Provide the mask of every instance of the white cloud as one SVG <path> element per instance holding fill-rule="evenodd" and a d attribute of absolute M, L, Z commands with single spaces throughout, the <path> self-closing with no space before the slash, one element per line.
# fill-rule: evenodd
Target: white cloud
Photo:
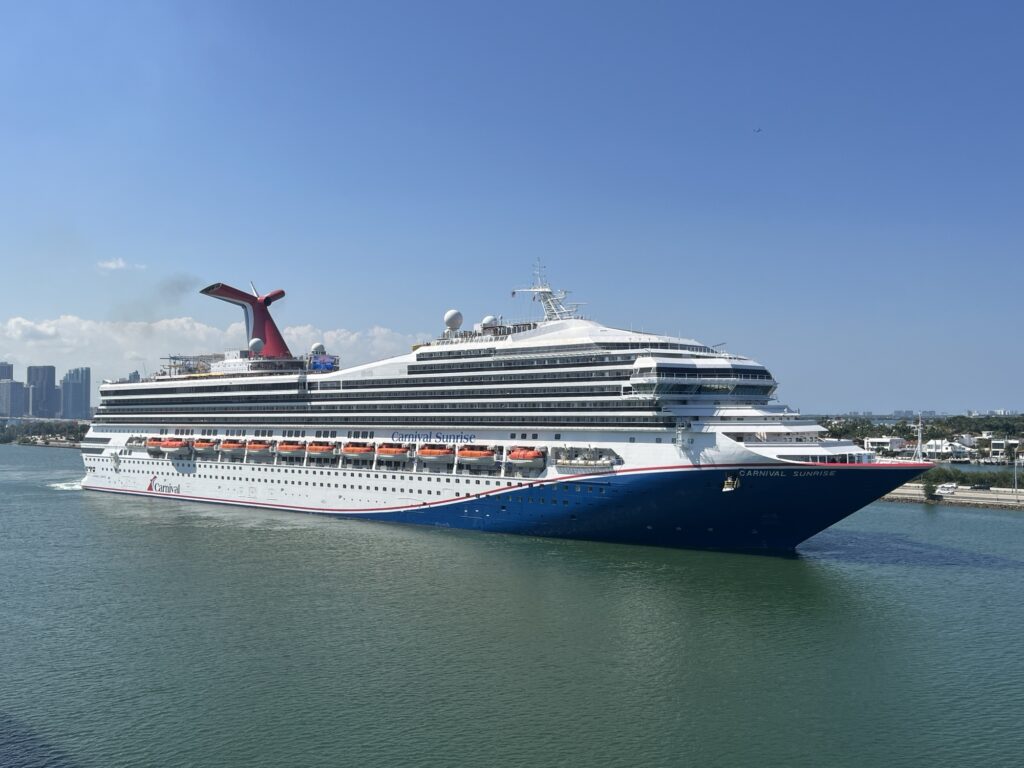
<path fill-rule="evenodd" d="M 245 348 L 244 323 L 236 322 L 224 328 L 207 325 L 189 317 L 165 319 L 149 322 L 92 320 L 65 314 L 57 318 L 37 321 L 15 316 L 0 322 L 0 360 L 16 364 L 15 377 L 24 381 L 24 366 L 55 364 L 58 380 L 67 369 L 82 366 L 92 367 L 92 379 L 96 386 L 103 380 L 123 377 L 133 370 L 151 374 L 160 368 L 160 358 L 169 354 L 195 354 Z M 310 325 L 282 328 L 282 333 L 294 354 L 305 353 L 315 341 L 324 343 L 329 353 L 339 355 L 345 367 L 407 352 L 414 343 L 425 340 L 428 335 L 409 335 L 377 326 L 363 330 L 333 329 L 323 330 Z"/>
<path fill-rule="evenodd" d="M 139 264 L 129 264 L 119 257 L 113 259 L 97 262 L 97 267 L 100 269 L 110 271 L 128 269 L 128 268 L 142 270 L 146 268 L 145 265 Z"/>

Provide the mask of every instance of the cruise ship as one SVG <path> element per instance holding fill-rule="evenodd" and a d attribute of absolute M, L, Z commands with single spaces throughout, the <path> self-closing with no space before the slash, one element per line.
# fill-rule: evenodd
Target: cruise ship
<path fill-rule="evenodd" d="M 543 318 L 516 323 L 489 315 L 468 330 L 459 311 L 448 310 L 439 338 L 415 346 L 409 354 L 345 368 L 318 343 L 307 355 L 292 354 L 268 308 L 286 294 L 281 290 L 258 296 L 218 282 L 201 292 L 243 308 L 248 347 L 228 353 L 170 357 L 160 374 L 146 380 L 105 382 L 93 424 L 82 444 L 86 490 L 305 512 L 377 521 L 669 547 L 784 553 L 929 468 L 929 463 L 888 461 L 846 440 L 826 439 L 823 426 L 774 400 L 778 382 L 761 363 L 691 340 L 609 327 L 587 319 L 540 275 L 525 292 L 543 309 Z"/>

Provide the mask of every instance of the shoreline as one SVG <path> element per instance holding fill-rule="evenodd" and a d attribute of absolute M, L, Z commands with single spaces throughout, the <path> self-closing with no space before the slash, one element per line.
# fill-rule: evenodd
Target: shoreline
<path fill-rule="evenodd" d="M 986 490 L 958 489 L 955 494 L 929 499 L 925 497 L 922 483 L 908 483 L 883 496 L 879 501 L 894 503 L 926 503 L 940 506 L 947 505 L 1024 511 L 1024 489 L 1020 489 L 1019 494 L 1015 495 L 1013 488 L 997 488 Z"/>
<path fill-rule="evenodd" d="M 80 443 L 68 441 L 56 441 L 44 442 L 38 441 L 23 442 L 13 441 L 8 443 L 0 443 L 6 445 L 14 445 L 28 447 L 55 448 L 80 449 Z"/>

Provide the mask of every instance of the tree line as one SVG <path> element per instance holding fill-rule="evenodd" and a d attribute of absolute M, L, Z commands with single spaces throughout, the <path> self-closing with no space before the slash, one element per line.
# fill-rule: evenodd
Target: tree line
<path fill-rule="evenodd" d="M 77 442 L 82 440 L 89 428 L 89 424 L 70 421 L 22 421 L 15 423 L 9 423 L 0 430 L 0 443 L 27 442 L 32 438 L 39 437 Z"/>
<path fill-rule="evenodd" d="M 930 419 L 923 424 L 923 436 L 925 441 L 943 439 L 952 441 L 956 436 L 964 434 L 978 434 L 984 431 L 990 431 L 998 437 L 1017 437 L 1024 434 L 1024 415 L 1014 416 L 991 416 L 977 417 L 953 416 Z M 820 422 L 828 431 L 828 436 L 832 438 L 862 440 L 869 437 L 893 436 L 915 441 L 917 437 L 917 421 L 902 420 L 894 424 L 876 424 L 871 418 L 855 417 L 826 417 Z"/>

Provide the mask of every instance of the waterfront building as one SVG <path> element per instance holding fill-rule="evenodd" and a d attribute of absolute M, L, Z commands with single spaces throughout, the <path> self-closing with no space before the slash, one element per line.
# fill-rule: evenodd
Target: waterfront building
<path fill-rule="evenodd" d="M 58 403 L 55 398 L 56 390 L 55 367 L 51 365 L 41 365 L 39 366 L 28 366 L 25 382 L 31 393 L 29 397 L 30 404 L 27 415 L 37 418 L 52 418 L 57 415 Z"/>
<path fill-rule="evenodd" d="M 91 415 L 91 369 L 87 367 L 70 369 L 61 380 L 61 417 L 67 419 L 89 419 Z"/>
<path fill-rule="evenodd" d="M 0 416 L 14 418 L 25 416 L 25 388 L 23 383 L 8 379 L 0 381 Z"/>
<path fill-rule="evenodd" d="M 896 453 L 904 450 L 906 446 L 906 439 L 899 437 L 877 437 L 873 438 L 866 438 L 864 445 L 865 449 L 871 451 Z"/>
<path fill-rule="evenodd" d="M 990 457 L 994 460 L 1004 460 L 1008 458 L 1009 453 L 1016 454 L 1019 450 L 1020 439 L 998 438 L 993 438 L 990 443 Z"/>
<path fill-rule="evenodd" d="M 926 458 L 934 460 L 955 459 L 961 459 L 968 458 L 970 454 L 970 450 L 964 446 L 958 443 L 945 440 L 934 439 L 926 442 L 923 448 L 923 453 Z"/>

